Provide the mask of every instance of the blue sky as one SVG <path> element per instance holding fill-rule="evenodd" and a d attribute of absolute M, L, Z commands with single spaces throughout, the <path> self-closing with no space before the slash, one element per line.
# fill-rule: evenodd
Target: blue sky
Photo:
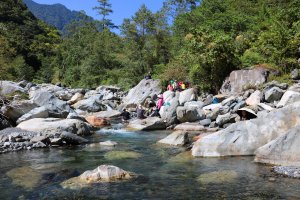
<path fill-rule="evenodd" d="M 163 1 L 164 0 L 110 0 L 111 5 L 112 3 L 112 8 L 115 12 L 108 17 L 117 25 L 120 25 L 123 21 L 124 18 L 129 18 L 139 9 L 142 4 L 145 4 L 148 8 L 154 12 L 158 10 L 162 7 Z M 96 13 L 92 8 L 97 5 L 97 0 L 33 0 L 36 2 L 42 4 L 51 4 L 60 3 L 64 5 L 71 10 L 77 10 L 75 11 L 84 10 L 87 14 L 87 15 L 91 16 L 96 19 L 99 19 L 100 16 L 96 15 Z"/>

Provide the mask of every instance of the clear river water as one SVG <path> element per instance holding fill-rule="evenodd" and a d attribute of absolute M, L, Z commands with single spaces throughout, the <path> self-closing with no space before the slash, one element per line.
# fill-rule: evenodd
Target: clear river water
<path fill-rule="evenodd" d="M 123 200 L 128 199 L 254 199 L 300 199 L 300 180 L 276 176 L 271 170 L 271 166 L 262 165 L 253 162 L 253 157 L 202 158 L 194 158 L 182 148 L 163 146 L 155 143 L 166 136 L 169 132 L 130 132 L 122 130 L 102 130 L 89 138 L 94 145 L 89 144 L 81 146 L 66 148 L 56 148 L 0 154 L 0 199 L 119 199 Z M 92 184 L 88 187 L 74 189 L 63 189 L 61 183 L 68 179 L 79 175 L 87 170 L 91 170 L 102 164 L 110 164 L 138 174 L 138 177 L 128 181 Z M 102 147 L 96 143 L 108 140 L 119 142 L 116 147 Z"/>

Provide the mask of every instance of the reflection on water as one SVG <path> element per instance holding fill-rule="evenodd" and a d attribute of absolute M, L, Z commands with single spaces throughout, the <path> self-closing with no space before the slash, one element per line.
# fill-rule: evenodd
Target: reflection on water
<path fill-rule="evenodd" d="M 0 199 L 129 199 L 295 199 L 300 198 L 300 180 L 276 177 L 270 172 L 270 167 L 253 163 L 253 157 L 205 158 L 194 158 L 182 148 L 169 147 L 156 144 L 156 142 L 166 136 L 168 132 L 129 132 L 121 130 L 102 130 L 89 139 L 96 145 L 87 145 L 76 147 L 47 149 L 4 154 L 0 156 Z M 87 170 L 93 169 L 102 164 L 110 164 L 138 174 L 138 178 L 126 182 L 116 183 L 101 183 L 77 190 L 69 190 L 61 188 L 60 183 L 70 178 L 77 176 Z M 97 143 L 107 140 L 117 141 L 118 146 L 110 148 L 103 148 Z M 269 178 L 274 176 L 275 180 Z"/>

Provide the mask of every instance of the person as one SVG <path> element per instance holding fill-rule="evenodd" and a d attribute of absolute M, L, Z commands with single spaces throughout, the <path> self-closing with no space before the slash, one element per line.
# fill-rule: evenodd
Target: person
<path fill-rule="evenodd" d="M 178 81 L 174 80 L 172 85 L 174 90 L 176 91 L 178 89 L 177 86 L 177 82 Z"/>
<path fill-rule="evenodd" d="M 142 106 L 143 105 L 138 105 L 136 112 L 137 112 L 137 118 L 140 119 L 145 119 L 146 117 L 144 115 L 145 111 Z"/>
<path fill-rule="evenodd" d="M 167 90 L 171 91 L 175 90 L 174 89 L 171 83 L 170 83 L 167 88 Z"/>
<path fill-rule="evenodd" d="M 151 73 L 149 72 L 144 78 L 147 80 L 152 79 Z"/>
<path fill-rule="evenodd" d="M 164 103 L 163 95 L 161 94 L 158 96 L 159 100 L 157 102 L 156 107 L 158 110 L 159 111 L 163 105 Z"/>
<path fill-rule="evenodd" d="M 123 112 L 121 114 L 122 119 L 125 121 L 129 120 L 130 118 L 130 113 L 126 110 L 128 109 L 123 109 Z"/>
<path fill-rule="evenodd" d="M 181 85 L 181 89 L 182 91 L 186 89 L 186 86 L 184 82 L 182 82 Z"/>

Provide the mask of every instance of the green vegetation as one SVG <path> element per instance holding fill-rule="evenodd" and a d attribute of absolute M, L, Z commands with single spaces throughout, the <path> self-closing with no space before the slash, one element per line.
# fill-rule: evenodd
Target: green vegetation
<path fill-rule="evenodd" d="M 271 77 L 277 80 L 286 80 L 287 74 L 294 68 L 300 68 L 298 64 L 300 40 L 300 0 L 295 0 L 280 1 L 276 0 L 257 0 L 253 1 L 245 0 L 236 1 L 232 0 L 204 0 L 200 1 L 192 0 L 166 0 L 164 7 L 159 11 L 153 14 L 144 4 L 130 19 L 125 19 L 120 27 L 121 35 L 114 34 L 111 29 L 115 27 L 108 18 L 112 12 L 110 3 L 106 0 L 98 0 L 99 5 L 95 8 L 102 17 L 99 21 L 92 21 L 87 18 L 83 18 L 68 25 L 65 37 L 61 40 L 56 30 L 35 19 L 20 1 L 15 5 L 12 0 L 5 0 L 0 6 L 0 42 L 1 46 L 0 53 L 0 79 L 18 79 L 23 78 L 43 82 L 55 82 L 59 81 L 66 85 L 74 87 L 96 87 L 101 84 L 117 84 L 124 88 L 129 88 L 138 82 L 146 74 L 151 72 L 154 78 L 159 78 L 164 82 L 172 78 L 189 81 L 203 90 L 217 92 L 224 79 L 232 70 L 259 65 L 267 66 L 280 71 L 284 78 Z"/>
<path fill-rule="evenodd" d="M 79 21 L 82 19 L 87 18 L 91 21 L 93 20 L 92 18 L 87 16 L 83 11 L 77 12 L 79 11 L 72 11 L 68 9 L 63 5 L 59 4 L 49 5 L 39 4 L 31 0 L 23 0 L 23 1 L 27 6 L 30 11 L 39 19 L 52 26 L 56 27 L 62 33 L 66 31 L 65 29 L 67 25 L 71 23 L 73 21 Z"/>

